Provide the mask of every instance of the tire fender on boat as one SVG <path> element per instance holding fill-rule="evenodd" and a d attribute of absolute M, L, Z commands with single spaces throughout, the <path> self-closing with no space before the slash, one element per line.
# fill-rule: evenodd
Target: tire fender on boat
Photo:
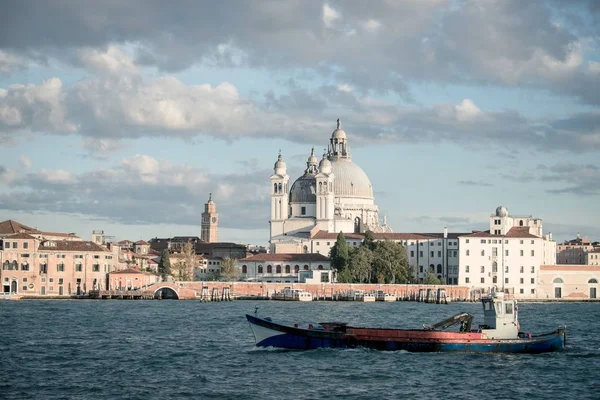
<path fill-rule="evenodd" d="M 353 336 L 349 336 L 346 341 L 346 344 L 348 348 L 356 348 L 358 344 L 357 339 Z"/>

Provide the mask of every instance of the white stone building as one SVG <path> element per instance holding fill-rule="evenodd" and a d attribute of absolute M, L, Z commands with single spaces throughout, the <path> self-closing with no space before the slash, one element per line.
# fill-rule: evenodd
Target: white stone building
<path fill-rule="evenodd" d="M 334 277 L 329 258 L 319 254 L 291 254 L 281 253 L 273 254 L 263 253 L 237 260 L 237 265 L 241 273 L 241 279 L 246 281 L 263 282 L 282 282 L 293 283 L 300 282 L 307 279 L 317 283 L 334 281 Z"/>
<path fill-rule="evenodd" d="M 543 236 L 541 219 L 524 216 L 510 216 L 505 207 L 498 207 L 495 214 L 490 217 L 490 230 L 459 236 L 459 284 L 469 286 L 474 290 L 487 292 L 493 289 L 506 290 L 518 297 L 527 298 L 536 298 L 541 265 L 551 265 L 556 263 L 556 242 L 552 240 L 551 234 Z"/>
<path fill-rule="evenodd" d="M 363 170 L 352 161 L 347 137 L 338 120 L 337 128 L 333 131 L 327 151 L 319 162 L 313 150 L 307 161 L 304 174 L 289 187 L 290 178 L 287 172 L 287 166 L 280 154 L 274 166 L 274 174 L 270 177 L 271 207 L 270 232 L 270 253 L 310 253 L 310 236 L 318 231 L 353 233 L 363 233 L 369 230 L 376 232 L 392 232 L 386 223 L 380 224 L 377 206 L 374 201 L 373 190 L 370 180 Z"/>

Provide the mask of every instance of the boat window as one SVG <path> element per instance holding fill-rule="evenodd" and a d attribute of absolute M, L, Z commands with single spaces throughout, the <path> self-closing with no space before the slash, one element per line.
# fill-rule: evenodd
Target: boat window
<path fill-rule="evenodd" d="M 485 302 L 483 303 L 484 305 L 484 311 L 493 311 L 493 303 L 489 302 Z"/>
<path fill-rule="evenodd" d="M 505 304 L 505 313 L 508 314 L 512 314 L 513 312 L 513 308 L 512 303 L 508 302 L 503 304 Z"/>
<path fill-rule="evenodd" d="M 500 303 L 496 303 L 496 313 L 499 315 L 503 314 L 502 313 L 502 304 Z"/>

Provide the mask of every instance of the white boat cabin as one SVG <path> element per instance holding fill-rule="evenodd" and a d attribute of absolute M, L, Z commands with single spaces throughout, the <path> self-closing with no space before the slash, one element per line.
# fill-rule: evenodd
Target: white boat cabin
<path fill-rule="evenodd" d="M 497 339 L 514 339 L 518 338 L 519 331 L 518 312 L 517 300 L 505 298 L 503 293 L 493 293 L 490 297 L 482 298 L 484 313 L 484 324 L 479 326 L 481 330 L 488 338 Z"/>

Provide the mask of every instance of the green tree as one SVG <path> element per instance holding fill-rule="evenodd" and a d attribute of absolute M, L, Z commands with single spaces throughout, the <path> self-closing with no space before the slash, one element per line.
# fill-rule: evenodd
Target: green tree
<path fill-rule="evenodd" d="M 437 278 L 435 275 L 433 268 L 429 268 L 428 271 L 427 275 L 424 281 L 425 284 L 431 284 L 436 285 L 443 284 L 442 280 Z"/>
<path fill-rule="evenodd" d="M 375 250 L 373 252 L 373 274 L 377 279 L 377 283 L 404 283 L 408 281 L 408 259 L 406 249 L 401 244 L 386 240 L 377 243 Z"/>
<path fill-rule="evenodd" d="M 374 233 L 369 230 L 365 232 L 365 233 L 362 245 L 366 247 L 372 251 L 377 247 L 377 242 L 375 242 L 375 240 Z"/>
<path fill-rule="evenodd" d="M 361 246 L 352 252 L 349 261 L 349 270 L 351 274 L 352 282 L 363 283 L 367 283 L 371 282 L 373 258 L 373 252 L 366 246 Z"/>
<path fill-rule="evenodd" d="M 345 239 L 344 235 L 340 230 L 340 233 L 338 234 L 336 242 L 330 251 L 329 258 L 330 258 L 332 267 L 337 271 L 338 275 L 338 281 L 340 278 L 340 276 L 345 277 L 349 275 L 344 271 L 348 269 L 348 262 L 350 254 L 349 247 Z"/>
<path fill-rule="evenodd" d="M 221 262 L 221 268 L 220 275 L 229 281 L 235 280 L 239 278 L 240 274 L 239 270 L 236 264 L 236 260 L 228 257 L 225 257 Z"/>
<path fill-rule="evenodd" d="M 171 269 L 170 256 L 168 249 L 164 249 L 162 253 L 158 268 L 158 271 L 160 275 L 161 275 L 163 280 L 165 280 L 167 276 L 171 275 L 172 273 Z"/>

